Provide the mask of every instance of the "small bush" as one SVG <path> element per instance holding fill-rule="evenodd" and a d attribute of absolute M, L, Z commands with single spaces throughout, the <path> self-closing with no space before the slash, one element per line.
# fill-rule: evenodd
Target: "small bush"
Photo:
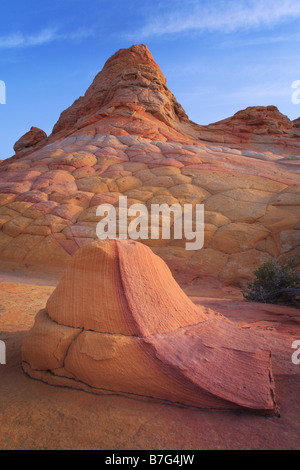
<path fill-rule="evenodd" d="M 299 260 L 295 259 L 291 259 L 280 265 L 276 258 L 265 261 L 259 268 L 254 271 L 255 278 L 243 291 L 243 296 L 250 301 L 268 303 L 279 303 L 282 299 L 287 298 L 287 294 L 289 293 L 291 298 L 285 303 L 293 303 L 293 295 L 295 298 L 299 295 L 300 283 L 300 275 L 297 269 L 299 265 Z"/>

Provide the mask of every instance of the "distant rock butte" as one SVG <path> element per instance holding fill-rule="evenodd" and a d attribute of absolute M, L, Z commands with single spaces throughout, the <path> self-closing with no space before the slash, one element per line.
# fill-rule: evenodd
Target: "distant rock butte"
<path fill-rule="evenodd" d="M 225 283 L 241 283 L 250 278 L 254 269 L 270 256 L 276 256 L 280 259 L 299 253 L 299 207 L 300 201 L 299 182 L 300 164 L 299 119 L 292 122 L 274 107 L 255 107 L 241 111 L 231 118 L 208 126 L 199 126 L 189 120 L 181 106 L 167 87 L 165 78 L 146 46 L 138 45 L 122 49 L 109 59 L 84 96 L 63 112 L 49 137 L 39 129 L 33 128 L 18 141 L 15 147 L 16 155 L 0 164 L 0 258 L 18 263 L 65 264 L 79 247 L 96 239 L 96 206 L 105 202 L 117 205 L 119 196 L 127 195 L 129 205 L 136 203 L 152 204 L 199 203 L 205 204 L 205 243 L 203 249 L 195 252 L 185 250 L 185 240 L 149 240 L 145 243 L 168 263 L 174 272 L 187 272 L 192 277 L 213 276 Z"/>
<path fill-rule="evenodd" d="M 290 121 L 288 117 L 280 113 L 276 106 L 258 107 L 250 107 L 242 111 L 237 112 L 234 116 L 216 123 L 208 125 L 206 129 L 206 135 L 202 132 L 200 136 L 210 141 L 221 142 L 234 145 L 238 148 L 243 148 L 250 147 L 254 149 L 265 151 L 269 150 L 279 154 L 281 152 L 289 154 L 299 155 L 300 130 L 297 121 Z"/>
<path fill-rule="evenodd" d="M 196 307 L 180 288 L 165 263 L 147 247 L 138 242 L 123 240 L 106 240 L 96 242 L 81 248 L 76 254 L 57 287 L 49 299 L 46 308 L 38 313 L 33 329 L 26 336 L 22 350 L 24 371 L 33 377 L 51 384 L 67 386 L 96 393 L 120 394 L 199 408 L 226 409 L 242 408 L 268 415 L 278 414 L 271 365 L 270 352 L 262 348 L 261 339 L 252 332 L 238 327 L 221 315 L 203 307 Z"/>

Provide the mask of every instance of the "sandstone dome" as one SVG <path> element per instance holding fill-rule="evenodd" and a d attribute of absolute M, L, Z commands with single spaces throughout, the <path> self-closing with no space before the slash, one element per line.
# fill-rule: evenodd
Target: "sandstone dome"
<path fill-rule="evenodd" d="M 127 240 L 111 239 L 94 242 L 78 250 L 47 303 L 46 308 L 38 313 L 34 326 L 25 338 L 22 351 L 24 371 L 32 377 L 50 384 L 71 387 L 99 394 L 116 394 L 190 407 L 214 409 L 243 409 L 268 415 L 278 414 L 272 370 L 270 351 L 265 348 L 261 338 L 246 329 L 240 328 L 212 310 L 194 305 L 177 284 L 165 263 L 143 244 Z"/>
<path fill-rule="evenodd" d="M 3 262 L 31 265 L 66 265 L 78 248 L 96 239 L 97 205 L 104 203 L 116 204 L 120 196 L 127 196 L 128 203 L 157 204 L 205 204 L 205 225 L 204 248 L 194 252 L 187 252 L 184 240 L 149 240 L 145 242 L 152 250 L 166 261 L 173 271 L 190 273 L 190 278 L 212 276 L 227 284 L 241 284 L 251 278 L 253 272 L 264 260 L 275 256 L 281 260 L 299 253 L 300 228 L 299 157 L 300 146 L 298 121 L 291 121 L 273 106 L 248 108 L 223 121 L 206 126 L 200 126 L 190 121 L 183 109 L 167 86 L 165 77 L 145 45 L 136 45 L 126 49 L 121 49 L 108 60 L 85 94 L 62 113 L 50 136 L 34 127 L 17 142 L 14 156 L 0 163 L 0 257 Z"/>

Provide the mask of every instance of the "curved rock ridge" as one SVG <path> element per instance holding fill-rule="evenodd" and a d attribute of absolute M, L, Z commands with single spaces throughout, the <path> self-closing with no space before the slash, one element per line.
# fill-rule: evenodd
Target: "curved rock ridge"
<path fill-rule="evenodd" d="M 269 415 L 278 414 L 273 381 L 270 352 L 264 349 L 254 334 L 236 326 L 221 315 L 203 307 L 196 307 L 180 288 L 165 263 L 147 247 L 139 242 L 115 239 L 95 242 L 81 248 L 76 254 L 61 279 L 60 283 L 47 302 L 46 309 L 38 313 L 34 326 L 25 339 L 22 350 L 24 371 L 33 377 L 48 383 L 76 388 L 101 394 L 106 393 L 120 394 L 198 408 L 221 409 L 244 409 Z"/>
<path fill-rule="evenodd" d="M 217 277 L 223 283 L 240 285 L 250 279 L 254 270 L 270 257 L 276 256 L 280 261 L 300 253 L 300 182 L 299 135 L 293 131 L 299 128 L 296 120 L 293 124 L 274 107 L 249 108 L 226 121 L 203 128 L 191 122 L 167 87 L 165 78 L 146 46 L 138 45 L 119 51 L 109 59 L 86 93 L 62 114 L 50 137 L 34 128 L 18 142 L 16 155 L 0 164 L 0 258 L 15 263 L 65 265 L 78 248 L 96 239 L 97 206 L 104 203 L 118 205 L 119 196 L 128 196 L 128 206 L 139 202 L 150 208 L 152 204 L 205 204 L 205 233 L 203 250 L 191 252 L 185 249 L 186 240 L 144 240 L 146 244 L 167 262 L 174 272 L 187 272 L 190 279 L 205 276 Z M 294 132 L 294 155 L 289 155 L 292 146 L 283 144 L 290 132 Z M 264 144 L 253 144 L 253 136 L 264 140 Z"/>
<path fill-rule="evenodd" d="M 293 155 L 299 155 L 300 147 L 300 134 L 298 120 L 292 121 L 280 112 L 276 106 L 254 106 L 238 112 L 234 116 L 206 126 L 204 132 L 200 132 L 200 138 L 211 141 L 228 143 L 238 148 L 250 147 L 252 149 L 272 151 L 275 153 L 285 153 Z"/>

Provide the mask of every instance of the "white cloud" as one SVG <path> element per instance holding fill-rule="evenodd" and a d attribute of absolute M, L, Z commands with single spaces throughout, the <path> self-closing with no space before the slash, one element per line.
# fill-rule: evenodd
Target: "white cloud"
<path fill-rule="evenodd" d="M 78 40 L 86 38 L 91 36 L 95 33 L 91 30 L 80 29 L 71 33 L 59 33 L 56 28 L 49 28 L 41 31 L 35 34 L 31 34 L 27 35 L 26 34 L 18 33 L 8 35 L 0 37 L 0 48 L 5 49 L 18 48 L 22 48 L 35 46 L 39 46 L 50 43 L 55 41 L 68 40 Z"/>
<path fill-rule="evenodd" d="M 300 2 L 297 0 L 226 0 L 211 1 L 206 1 L 182 2 L 181 7 L 178 7 L 174 10 L 167 1 L 165 5 L 169 5 L 171 11 L 165 12 L 161 12 L 160 19 L 150 19 L 146 25 L 139 32 L 139 36 L 144 37 L 148 37 L 154 35 L 160 35 L 192 32 L 219 31 L 227 33 L 242 30 L 248 30 L 264 26 L 274 26 L 285 21 L 295 19 L 300 17 Z"/>

